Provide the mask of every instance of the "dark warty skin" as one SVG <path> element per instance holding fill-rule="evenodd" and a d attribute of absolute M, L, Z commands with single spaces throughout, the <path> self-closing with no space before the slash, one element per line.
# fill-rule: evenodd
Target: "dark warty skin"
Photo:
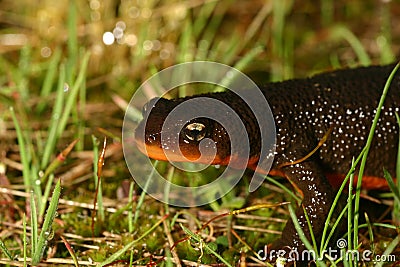
<path fill-rule="evenodd" d="M 303 196 L 302 204 L 305 208 L 312 225 L 315 237 L 319 240 L 328 213 L 336 193 L 330 183 L 340 184 L 341 180 L 350 168 L 353 157 L 357 157 L 364 146 L 386 81 L 395 65 L 348 69 L 320 74 L 310 78 L 292 80 L 276 83 L 269 83 L 261 88 L 272 110 L 276 128 L 276 149 L 271 174 L 278 174 L 287 178 Z M 383 168 L 387 169 L 394 177 L 398 143 L 398 126 L 394 112 L 399 112 L 400 102 L 400 77 L 397 73 L 392 83 L 381 113 L 367 162 L 364 178 L 378 178 L 368 185 L 379 189 L 383 183 L 376 183 L 382 180 Z M 250 158 L 247 167 L 254 168 L 260 154 L 260 133 L 257 122 L 248 107 L 232 92 L 200 95 L 220 100 L 234 109 L 240 116 L 246 126 L 246 130 L 250 141 Z M 173 108 L 183 102 L 199 96 L 194 96 L 173 100 L 159 100 L 146 116 L 150 122 L 146 127 L 146 144 L 137 144 L 141 147 L 153 148 L 148 156 L 157 159 L 163 160 L 162 154 L 158 154 L 157 149 L 161 148 L 159 137 L 163 120 Z M 229 140 L 221 125 L 209 119 L 199 118 L 197 122 L 204 126 L 204 129 L 195 123 L 197 138 L 203 134 L 214 141 L 217 148 L 217 158 L 212 164 L 225 164 L 230 155 Z M 301 252 L 305 248 L 290 220 L 286 226 L 281 237 L 271 247 L 276 249 L 286 247 L 294 248 Z M 198 142 L 181 137 L 178 144 L 185 148 L 181 151 L 196 156 Z M 324 136 L 328 138 L 311 157 L 296 164 L 282 165 L 302 158 L 315 148 Z M 310 241 L 310 236 L 302 207 L 296 212 L 300 224 Z M 203 108 L 210 108 L 205 102 Z M 176 158 L 178 162 L 186 159 Z M 143 124 L 137 129 L 143 129 Z"/>

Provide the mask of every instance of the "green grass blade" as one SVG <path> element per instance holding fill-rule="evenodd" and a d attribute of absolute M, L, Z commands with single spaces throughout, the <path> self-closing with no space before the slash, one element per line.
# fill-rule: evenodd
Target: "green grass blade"
<path fill-rule="evenodd" d="M 312 240 L 313 249 L 316 253 L 316 257 L 319 258 L 319 256 L 316 241 L 315 236 L 313 232 L 312 225 L 308 215 L 305 207 L 303 206 L 302 205 L 304 214 L 307 224 L 308 228 L 310 232 L 311 242 Z"/>
<path fill-rule="evenodd" d="M 133 199 L 134 187 L 134 183 L 132 182 L 130 182 L 129 192 L 128 195 L 129 203 L 130 207 L 128 211 L 128 229 L 129 233 L 132 233 L 134 231 L 133 218 Z"/>
<path fill-rule="evenodd" d="M 84 140 L 85 138 L 85 121 L 82 117 L 85 109 L 86 103 L 86 94 L 87 96 L 86 87 L 86 81 L 84 78 L 82 82 L 81 90 L 79 90 L 79 105 L 75 111 L 74 122 L 74 124 L 78 126 L 76 130 L 76 135 L 75 139 Z M 79 142 L 76 144 L 76 148 L 79 152 L 84 150 L 84 142 Z M 86 77 L 87 68 L 83 68 L 83 76 Z"/>
<path fill-rule="evenodd" d="M 60 115 L 61 117 L 64 101 L 64 95 L 65 73 L 65 68 L 62 63 L 59 70 L 59 76 L 57 88 L 57 92 L 55 102 L 52 113 L 51 120 L 49 127 L 48 133 L 48 137 L 42 158 L 41 165 L 41 169 L 43 169 L 48 165 L 56 144 L 60 134 L 57 134 L 59 123 Z"/>
<path fill-rule="evenodd" d="M 357 246 L 358 242 L 358 229 L 359 211 L 360 195 L 362 180 L 362 178 L 364 171 L 368 154 L 372 141 L 381 111 L 388 91 L 391 83 L 396 73 L 400 66 L 400 63 L 398 63 L 393 70 L 389 76 L 383 90 L 373 121 L 368 137 L 367 142 L 365 146 L 365 152 L 363 156 L 361 161 L 356 190 L 355 206 L 354 215 L 354 225 L 353 223 L 354 231 L 354 235 L 353 239 L 354 241 L 354 245 Z"/>
<path fill-rule="evenodd" d="M 49 177 L 48 181 L 47 181 L 43 196 L 42 200 L 43 199 L 48 199 L 54 179 L 54 174 L 50 174 Z M 45 211 L 46 203 L 45 201 L 43 204 L 43 205 L 40 206 L 39 215 L 41 217 L 43 217 Z"/>
<path fill-rule="evenodd" d="M 48 99 L 49 96 L 54 82 L 57 70 L 57 67 L 61 57 L 61 49 L 57 48 L 53 54 L 53 55 L 48 65 L 48 67 L 46 75 L 44 79 L 40 94 L 41 99 Z M 45 101 L 40 101 L 36 109 L 36 112 L 40 114 L 45 109 L 49 102 Z"/>
<path fill-rule="evenodd" d="M 288 205 L 290 216 L 292 220 L 299 237 L 306 247 L 308 251 L 314 251 L 317 256 L 317 251 L 315 251 L 312 245 L 308 240 L 306 237 L 304 232 L 298 221 L 294 208 L 293 209 L 292 205 Z M 326 267 L 326 265 L 323 261 L 316 259 L 317 266 Z"/>
<path fill-rule="evenodd" d="M 47 239 L 49 235 L 49 234 L 52 230 L 52 224 L 54 219 L 56 215 L 58 203 L 60 197 L 61 191 L 61 182 L 62 181 L 58 180 L 55 186 L 52 197 L 51 198 L 47 212 L 45 216 L 44 221 L 39 238 L 37 242 L 37 246 L 34 252 L 32 259 L 32 263 L 33 265 L 37 265 L 40 261 L 43 255 L 45 249 L 47 245 Z"/>
<path fill-rule="evenodd" d="M 28 70 L 32 70 L 31 61 L 32 63 L 31 54 L 32 50 L 30 46 L 24 46 L 21 50 L 19 64 L 18 62 L 18 67 L 16 71 L 13 71 L 15 81 L 17 85 L 17 88 L 21 97 L 22 101 L 27 101 L 30 97 L 29 83 L 28 79 L 29 75 Z"/>
<path fill-rule="evenodd" d="M 351 232 L 353 228 L 353 211 L 354 213 L 353 206 L 353 193 L 354 176 L 354 172 L 351 172 L 350 176 L 348 189 L 347 206 L 347 244 L 352 244 L 352 232 Z M 355 166 L 354 157 L 352 161 L 352 166 Z M 352 266 L 352 265 L 351 261 L 349 265 Z"/>
<path fill-rule="evenodd" d="M 144 184 L 143 190 L 138 200 L 133 220 L 133 223 L 136 228 L 137 224 L 137 223 L 139 219 L 141 206 L 143 205 L 145 197 L 147 193 L 146 192 L 149 185 L 152 180 L 154 173 L 157 172 L 156 168 L 158 164 L 158 161 L 155 161 L 151 172 L 147 180 L 145 186 Z"/>
<path fill-rule="evenodd" d="M 333 29 L 332 33 L 334 38 L 343 39 L 345 39 L 351 46 L 356 54 L 358 58 L 360 63 L 365 66 L 371 65 L 371 61 L 368 54 L 365 50 L 364 47 L 360 41 L 347 27 L 342 26 L 338 26 Z"/>
<path fill-rule="evenodd" d="M 180 53 L 178 57 L 178 63 L 182 63 L 190 61 L 194 60 L 193 59 L 193 44 L 194 40 L 192 39 L 192 35 L 193 29 L 192 22 L 190 18 L 186 18 L 185 28 L 180 38 L 181 38 L 179 44 L 179 49 Z M 179 73 L 175 72 L 174 73 L 172 79 L 175 80 L 181 80 L 183 76 L 184 77 L 190 77 L 187 75 L 191 75 L 189 70 L 185 70 Z M 187 85 L 181 85 L 183 86 L 179 86 L 178 91 L 179 96 L 182 97 L 187 95 Z"/>
<path fill-rule="evenodd" d="M 286 6 L 291 3 L 285 1 L 273 1 L 272 10 L 272 24 L 271 28 L 272 32 L 272 53 L 274 57 L 275 64 L 272 64 L 271 73 L 271 81 L 279 81 L 283 79 L 284 67 L 283 59 L 284 59 L 285 44 L 284 40 L 286 19 L 286 13 L 290 11 L 290 7 Z"/>
<path fill-rule="evenodd" d="M 193 24 L 193 36 L 198 39 L 200 35 L 204 30 L 218 3 L 218 1 L 210 1 L 212 2 L 207 2 L 202 6 L 200 11 Z M 215 29 L 214 26 L 213 29 Z M 215 31 L 216 30 L 212 31 L 215 32 Z"/>
<path fill-rule="evenodd" d="M 242 43 L 242 48 L 246 46 L 248 43 L 255 35 L 260 29 L 263 25 L 264 22 L 269 14 L 271 13 L 272 9 L 273 1 L 265 1 L 263 5 L 259 12 L 258 11 L 257 15 L 251 23 L 246 31 L 243 42 Z"/>
<path fill-rule="evenodd" d="M 23 265 L 25 267 L 27 266 L 27 230 L 26 215 L 24 212 L 22 216 L 23 232 Z"/>
<path fill-rule="evenodd" d="M 181 37 L 179 44 L 179 49 L 180 53 L 178 57 L 178 62 L 181 63 L 194 60 L 193 59 L 192 46 L 194 41 L 192 36 L 193 28 L 192 22 L 190 18 L 187 18 L 186 21 Z"/>
<path fill-rule="evenodd" d="M 333 225 L 331 230 L 327 238 L 326 237 L 326 242 L 324 243 L 321 242 L 321 248 L 323 248 L 319 251 L 322 253 L 325 249 L 325 252 L 327 248 L 332 237 L 335 233 L 335 231 L 345 214 L 348 210 L 351 205 L 349 202 L 343 209 L 337 217 L 337 218 L 334 224 Z M 352 200 L 354 197 L 351 198 L 351 199 Z"/>
<path fill-rule="evenodd" d="M 166 249 L 165 252 L 166 259 L 165 262 L 165 266 L 168 267 L 172 267 L 174 266 L 172 261 L 171 258 L 172 260 L 172 255 L 170 250 L 168 249 Z"/>
<path fill-rule="evenodd" d="M 169 205 L 167 204 L 168 202 L 168 198 L 170 194 L 170 185 L 171 185 L 175 170 L 175 168 L 173 167 L 171 167 L 168 172 L 166 180 L 170 182 L 168 183 L 167 183 L 164 189 L 164 201 L 165 205 L 164 206 L 166 215 L 167 214 L 169 214 Z"/>
<path fill-rule="evenodd" d="M 247 52 L 246 55 L 235 64 L 234 67 L 235 68 L 241 71 L 243 71 L 250 63 L 254 61 L 254 59 L 258 56 L 264 51 L 264 47 L 262 46 L 256 46 Z"/>
<path fill-rule="evenodd" d="M 397 198 L 395 198 L 394 201 L 392 214 L 392 218 L 397 226 L 400 222 L 400 200 Z M 399 134 L 399 140 L 397 156 L 396 171 L 396 178 L 397 176 L 396 184 L 395 188 L 397 188 L 397 193 L 400 189 L 400 132 Z M 397 112 L 395 113 L 397 122 L 400 128 L 400 118 Z"/>
<path fill-rule="evenodd" d="M 254 60 L 254 58 L 258 56 L 263 51 L 263 47 L 261 46 L 257 46 L 249 51 L 245 56 L 234 65 L 234 68 L 239 70 L 231 73 L 233 73 L 234 74 L 230 76 L 226 75 L 219 83 L 219 85 L 215 86 L 214 92 L 221 91 L 221 87 L 223 91 L 231 85 L 235 80 L 239 74 L 239 72 L 238 71 L 242 71 L 246 68 L 249 63 Z"/>
<path fill-rule="evenodd" d="M 390 189 L 393 193 L 395 198 L 395 201 L 400 202 L 400 194 L 399 189 L 396 185 L 390 173 L 385 169 L 384 170 L 384 177 L 388 183 L 388 185 Z"/>
<path fill-rule="evenodd" d="M 322 25 L 327 26 L 331 24 L 333 20 L 334 14 L 334 1 L 332 0 L 322 0 L 320 1 L 321 5 L 320 13 L 321 15 L 321 21 Z"/>
<path fill-rule="evenodd" d="M 76 100 L 79 90 L 81 87 L 85 78 L 86 70 L 90 56 L 90 52 L 86 52 L 84 56 L 81 65 L 80 71 L 76 80 L 73 86 L 69 90 L 64 109 L 61 116 L 57 133 L 59 135 L 61 135 L 64 130 L 66 126 L 72 110 L 75 105 L 76 107 Z"/>
<path fill-rule="evenodd" d="M 97 199 L 96 204 L 97 202 L 97 211 L 98 217 L 101 222 L 104 222 L 105 216 L 105 214 L 103 202 L 103 197 L 102 186 L 101 177 L 98 176 L 98 167 L 99 155 L 99 151 L 98 147 L 99 143 L 97 139 L 94 135 L 92 135 L 93 153 L 93 170 L 94 176 L 93 174 L 94 180 L 95 188 L 98 188 L 97 192 L 98 192 L 96 197 Z"/>
<path fill-rule="evenodd" d="M 202 37 L 202 41 L 198 42 L 198 49 L 196 55 L 196 60 L 217 60 L 214 56 L 210 55 L 210 51 L 215 50 L 214 48 L 210 49 L 210 47 L 213 43 L 215 39 L 217 33 L 216 29 L 221 25 L 224 15 L 231 4 L 232 1 L 225 2 L 219 2 L 218 9 L 218 15 L 212 15 L 209 22 L 207 26 L 204 30 Z M 222 62 L 227 64 L 227 62 L 225 59 L 227 58 L 223 57 L 224 62 Z M 215 1 L 216 4 L 219 1 Z"/>
<path fill-rule="evenodd" d="M 380 13 L 381 21 L 381 34 L 376 38 L 376 42 L 380 52 L 380 62 L 383 64 L 390 64 L 396 60 L 396 56 L 393 52 L 391 45 L 393 44 L 392 32 L 392 25 L 393 17 L 392 17 L 390 5 L 385 4 L 381 6 L 381 15 Z"/>
<path fill-rule="evenodd" d="M 23 179 L 26 192 L 30 192 L 28 191 L 31 190 L 32 182 L 30 178 L 30 163 L 28 157 L 28 152 L 24 137 L 21 128 L 17 119 L 13 108 L 11 106 L 10 110 L 11 114 L 14 124 L 17 135 L 17 139 L 18 141 L 21 159 L 21 162 L 23 166 L 23 170 L 22 171 L 23 175 Z"/>
<path fill-rule="evenodd" d="M 292 198 L 296 200 L 296 202 L 300 204 L 301 202 L 301 198 L 296 195 L 292 190 L 283 185 L 278 181 L 276 181 L 278 180 L 268 176 L 267 175 L 266 180 L 269 182 L 275 185 L 280 188 L 287 194 Z"/>
<path fill-rule="evenodd" d="M 31 248 L 32 254 L 32 259 L 34 253 L 37 249 L 38 237 L 38 217 L 35 199 L 34 200 L 34 195 L 32 192 L 30 195 L 30 199 L 31 219 L 31 242 L 32 250 Z"/>
<path fill-rule="evenodd" d="M 394 225 L 382 223 L 373 223 L 373 226 L 377 227 L 388 228 L 386 229 L 397 230 L 398 228 L 398 227 Z M 358 228 L 364 228 L 369 226 L 366 224 L 362 224 L 358 226 L 360 227 Z"/>
<path fill-rule="evenodd" d="M 7 248 L 3 241 L 0 238 L 0 251 L 4 252 L 2 253 L 5 254 L 8 259 L 13 260 L 13 259 L 10 252 Z"/>
<path fill-rule="evenodd" d="M 397 178 L 397 187 L 399 187 L 400 188 L 400 132 L 399 134 L 398 140 L 399 142 L 398 151 L 397 155 L 396 168 L 396 177 L 399 178 L 398 180 Z M 398 125 L 400 128 L 400 117 L 397 112 L 395 114 Z"/>
<path fill-rule="evenodd" d="M 400 242 L 400 235 L 397 235 L 390 243 L 386 248 L 386 249 L 380 257 L 383 259 L 384 258 L 389 259 L 390 257 L 391 256 L 395 256 L 390 254 L 396 249 Z M 381 267 L 386 262 L 382 261 L 380 261 L 374 266 L 377 267 Z M 392 261 L 393 265 L 391 266 L 393 266 L 397 265 L 393 262 Z M 394 259 L 395 261 L 395 258 Z"/>
<path fill-rule="evenodd" d="M 43 199 L 42 193 L 41 182 L 38 176 L 39 171 L 36 165 L 32 164 L 31 166 L 30 173 L 31 180 L 33 181 L 32 186 L 32 190 L 35 196 L 35 199 L 38 211 L 39 211 L 42 209 L 42 205 L 46 205 L 45 202 L 46 202 L 45 199 Z M 40 219 L 41 217 L 40 213 L 39 212 L 38 215 Z"/>
<path fill-rule="evenodd" d="M 140 65 L 144 64 L 142 62 L 143 60 L 146 56 L 146 51 L 143 47 L 143 42 L 146 40 L 150 39 L 148 36 L 149 33 L 148 28 L 144 27 L 143 26 L 140 30 L 139 28 L 138 40 L 138 44 L 141 44 L 140 48 L 135 50 L 132 54 L 131 59 L 131 66 Z"/>
<path fill-rule="evenodd" d="M 368 234 L 370 238 L 370 249 L 371 251 L 375 251 L 375 239 L 374 232 L 372 228 L 373 226 L 371 222 L 367 213 L 365 213 L 364 216 L 365 218 L 368 231 Z"/>
<path fill-rule="evenodd" d="M 67 70 L 67 81 L 71 84 L 76 73 L 77 67 L 76 69 L 79 51 L 78 50 L 78 44 L 77 21 L 77 4 L 76 0 L 71 0 L 73 1 L 69 1 L 68 11 L 67 26 L 68 35 L 67 42 L 68 56 L 66 72 Z"/>
<path fill-rule="evenodd" d="M 335 207 L 336 207 L 340 197 L 349 180 L 352 173 L 354 173 L 356 167 L 361 160 L 365 152 L 365 148 L 363 148 L 363 149 L 357 158 L 352 165 L 341 185 L 336 195 L 332 205 L 325 221 L 324 231 L 323 231 L 321 240 L 321 244 L 325 244 L 324 249 L 326 249 L 329 242 L 325 242 L 325 238 L 330 224 L 331 219 L 334 213 Z"/>
<path fill-rule="evenodd" d="M 243 37 L 236 33 L 233 33 L 230 38 L 226 41 L 218 43 L 216 49 L 219 52 L 214 55 L 214 57 L 210 57 L 210 60 L 218 61 L 222 59 L 222 63 L 229 65 L 232 65 L 237 58 L 237 55 L 240 50 L 240 43 L 242 38 Z"/>

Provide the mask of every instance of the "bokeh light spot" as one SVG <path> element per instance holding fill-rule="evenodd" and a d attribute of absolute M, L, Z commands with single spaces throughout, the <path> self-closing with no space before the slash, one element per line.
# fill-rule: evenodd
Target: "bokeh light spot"
<path fill-rule="evenodd" d="M 50 57 L 52 53 L 52 52 L 51 48 L 50 48 L 46 46 L 47 47 L 43 47 L 41 50 L 41 56 L 45 58 Z"/>
<path fill-rule="evenodd" d="M 105 32 L 103 35 L 103 40 L 104 44 L 109 45 L 113 44 L 115 40 L 114 35 L 113 33 L 109 32 Z"/>
<path fill-rule="evenodd" d="M 129 46 L 135 46 L 137 43 L 137 39 L 136 35 L 132 34 L 128 34 L 126 35 L 125 36 L 125 43 Z"/>

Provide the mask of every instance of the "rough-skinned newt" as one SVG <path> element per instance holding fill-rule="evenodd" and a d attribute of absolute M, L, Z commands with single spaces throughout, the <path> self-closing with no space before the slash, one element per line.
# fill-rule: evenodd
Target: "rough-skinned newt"
<path fill-rule="evenodd" d="M 313 228 L 314 235 L 318 238 L 322 231 L 327 214 L 336 193 L 327 177 L 336 185 L 340 184 L 343 178 L 350 168 L 352 159 L 358 156 L 365 145 L 384 85 L 395 65 L 388 65 L 339 70 L 320 74 L 307 79 L 296 79 L 264 85 L 261 89 L 271 108 L 276 126 L 276 147 L 274 160 L 270 174 L 285 176 L 303 196 L 302 204 L 307 212 Z M 171 140 L 178 140 L 182 154 L 169 153 L 169 159 L 175 161 L 189 161 L 199 159 L 201 155 L 199 144 L 206 137 L 213 141 L 217 150 L 215 157 L 211 160 L 212 164 L 227 165 L 231 157 L 229 136 L 225 129 L 217 122 L 207 118 L 199 118 L 177 123 L 180 128 L 178 138 L 165 138 L 162 145 L 160 137 L 162 125 L 168 114 L 177 106 L 186 101 L 200 96 L 219 100 L 231 107 L 239 115 L 245 126 L 250 142 L 250 155 L 248 159 L 239 158 L 249 168 L 254 169 L 259 159 L 261 138 L 257 123 L 248 106 L 235 93 L 227 92 L 205 94 L 169 100 L 161 98 L 150 100 L 143 109 L 143 115 L 147 124 L 141 123 L 136 131 L 137 135 L 145 131 L 145 136 L 136 136 L 137 144 L 140 150 L 151 158 L 159 160 L 167 160 L 165 151 L 170 145 Z M 363 187 L 377 189 L 386 186 L 382 176 L 384 168 L 394 175 L 398 147 L 399 131 L 395 116 L 400 107 L 400 76 L 398 73 L 393 80 L 382 111 L 371 147 L 363 181 Z M 301 251 L 304 247 L 292 223 L 288 222 L 280 239 L 272 246 L 276 248 L 287 247 L 296 248 Z M 297 210 L 297 217 L 306 234 L 310 238 L 302 207 Z M 315 153 L 310 157 L 295 164 L 286 164 L 306 157 L 324 137 L 326 139 Z M 206 101 L 200 105 L 192 108 L 213 109 Z"/>

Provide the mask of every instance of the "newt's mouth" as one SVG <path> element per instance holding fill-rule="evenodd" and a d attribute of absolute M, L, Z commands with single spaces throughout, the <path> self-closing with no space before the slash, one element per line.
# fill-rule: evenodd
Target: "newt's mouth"
<path fill-rule="evenodd" d="M 188 162 L 200 164 L 220 165 L 224 166 L 229 165 L 236 169 L 242 169 L 249 168 L 257 171 L 261 173 L 266 173 L 262 170 L 258 170 L 256 167 L 258 161 L 258 157 L 252 157 L 249 159 L 245 159 L 237 157 L 233 157 L 229 156 L 222 159 L 219 155 L 201 155 L 197 153 L 189 153 L 195 151 L 194 149 L 187 151 L 183 150 L 176 153 L 172 152 L 167 152 L 168 157 L 165 152 L 166 150 L 156 144 L 153 145 L 144 143 L 143 140 L 134 139 L 138 148 L 142 153 L 155 160 L 167 161 L 174 162 Z"/>
<path fill-rule="evenodd" d="M 148 144 L 144 142 L 144 137 L 143 139 L 139 138 L 135 138 L 135 142 L 139 150 L 150 158 L 157 160 L 165 161 L 180 162 L 187 162 L 207 164 L 220 164 L 221 160 L 217 155 L 213 157 L 209 156 L 203 156 L 203 157 L 199 154 L 198 150 L 194 149 L 190 150 L 190 151 L 182 149 L 179 151 L 172 152 L 162 147 L 157 143 L 152 144 Z"/>
<path fill-rule="evenodd" d="M 165 154 L 164 149 L 156 145 L 149 145 L 145 144 L 142 142 L 138 142 L 136 141 L 137 146 L 140 151 L 144 154 L 151 158 L 156 160 L 167 161 L 174 161 L 179 162 L 194 161 L 198 159 L 198 157 L 192 157 L 185 155 L 177 155 L 173 153 L 169 153 L 168 156 Z"/>

